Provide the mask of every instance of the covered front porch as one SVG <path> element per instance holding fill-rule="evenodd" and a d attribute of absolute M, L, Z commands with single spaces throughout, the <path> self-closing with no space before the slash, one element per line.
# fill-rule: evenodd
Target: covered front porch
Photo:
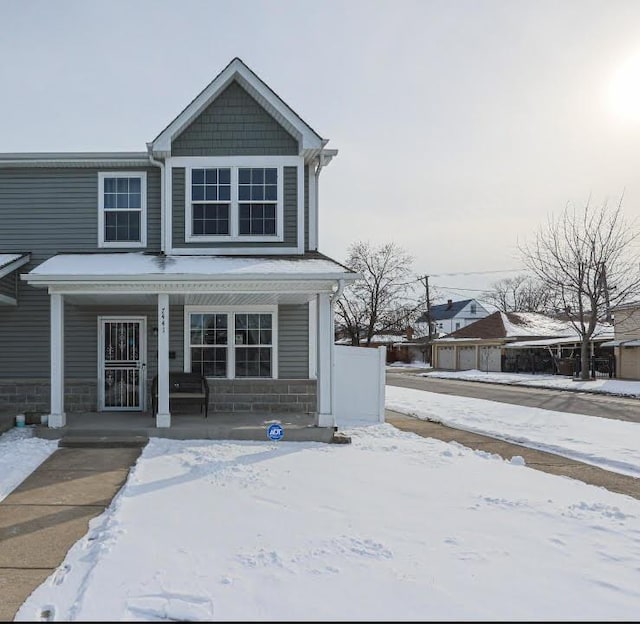
<path fill-rule="evenodd" d="M 93 412 L 69 412 L 64 427 L 52 428 L 44 425 L 35 427 L 35 434 L 39 437 L 49 439 L 62 439 L 67 446 L 84 445 L 88 440 L 103 446 L 143 445 L 151 436 L 182 440 L 191 439 L 269 441 L 269 426 L 276 423 L 282 427 L 282 441 L 333 442 L 335 437 L 335 430 L 331 427 L 317 427 L 314 414 L 278 413 L 218 413 L 205 420 L 195 411 L 185 411 L 173 415 L 171 427 L 158 428 L 152 415 L 146 412 L 112 412 L 107 419 Z"/>
<path fill-rule="evenodd" d="M 276 258 L 203 256 L 168 256 L 134 253 L 56 255 L 23 277 L 32 286 L 47 286 L 50 299 L 50 403 L 48 428 L 75 430 L 124 429 L 158 433 L 169 428 L 184 429 L 187 438 L 198 430 L 198 437 L 257 435 L 271 420 L 286 421 L 291 436 L 310 427 L 334 429 L 333 306 L 345 283 L 357 276 L 325 257 Z M 211 391 L 209 417 L 205 420 L 198 411 L 172 416 L 169 382 L 169 371 L 196 372 L 206 378 Z M 79 371 L 78 360 L 90 361 L 92 352 L 97 369 L 93 379 L 97 389 L 96 409 L 70 411 L 65 404 L 73 399 L 64 367 Z M 157 385 L 157 408 L 150 414 L 149 386 L 154 377 Z M 76 336 L 86 336 L 83 344 Z"/>

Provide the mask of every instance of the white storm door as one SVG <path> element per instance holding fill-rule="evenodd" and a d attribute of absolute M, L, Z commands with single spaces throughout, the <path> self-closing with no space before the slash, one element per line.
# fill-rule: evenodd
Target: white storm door
<path fill-rule="evenodd" d="M 99 322 L 99 406 L 100 410 L 141 411 L 145 410 L 146 364 L 146 319 L 142 317 L 100 317 Z"/>

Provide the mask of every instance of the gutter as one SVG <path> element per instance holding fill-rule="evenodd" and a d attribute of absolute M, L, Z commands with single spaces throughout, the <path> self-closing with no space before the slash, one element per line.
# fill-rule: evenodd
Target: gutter
<path fill-rule="evenodd" d="M 182 282 L 186 280 L 208 282 L 231 281 L 237 282 L 256 281 L 338 281 L 338 287 L 333 296 L 340 296 L 344 288 L 344 283 L 346 279 L 352 280 L 357 279 L 357 275 L 342 276 L 335 273 L 289 273 L 276 275 L 272 273 L 216 274 L 215 276 L 207 274 L 161 273 L 130 275 L 114 274 L 72 275 L 66 274 L 59 275 L 28 273 L 20 275 L 21 279 L 30 283 L 47 285 L 53 283 L 72 282 L 94 284 L 113 282 Z"/>
<path fill-rule="evenodd" d="M 152 143 L 147 144 L 149 162 L 154 166 L 160 167 L 160 200 L 161 218 L 160 222 L 161 226 L 160 238 L 161 242 L 161 251 L 164 255 L 166 253 L 165 244 L 166 219 L 165 200 L 165 165 L 160 161 L 153 158 L 152 151 Z"/>

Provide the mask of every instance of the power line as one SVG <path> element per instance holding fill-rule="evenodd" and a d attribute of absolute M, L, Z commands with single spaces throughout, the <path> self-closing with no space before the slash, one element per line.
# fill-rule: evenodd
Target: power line
<path fill-rule="evenodd" d="M 528 269 L 522 267 L 520 268 L 503 270 L 481 271 L 458 272 L 439 274 L 431 274 L 430 277 L 452 276 L 459 275 L 472 275 L 481 274 L 504 273 L 510 273 L 520 271 L 524 271 Z"/>
<path fill-rule="evenodd" d="M 460 291 L 481 292 L 486 292 L 487 289 L 475 289 L 471 288 L 453 287 L 436 284 L 432 285 L 436 288 L 449 289 L 447 290 Z"/>

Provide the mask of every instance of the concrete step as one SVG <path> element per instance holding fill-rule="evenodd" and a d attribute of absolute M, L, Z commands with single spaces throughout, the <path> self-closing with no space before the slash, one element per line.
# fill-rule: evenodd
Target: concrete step
<path fill-rule="evenodd" d="M 98 435 L 77 435 L 67 434 L 62 437 L 59 442 L 59 447 L 70 448 L 142 448 L 148 443 L 149 438 L 145 436 L 131 435 L 108 435 L 104 436 Z"/>

